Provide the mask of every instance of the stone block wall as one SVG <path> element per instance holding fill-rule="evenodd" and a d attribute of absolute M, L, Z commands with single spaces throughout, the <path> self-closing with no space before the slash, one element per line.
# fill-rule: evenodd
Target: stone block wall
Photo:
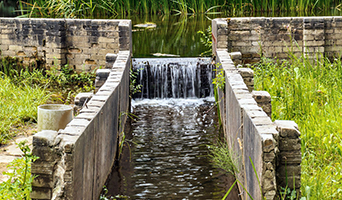
<path fill-rule="evenodd" d="M 281 186 L 285 188 L 287 179 L 295 177 L 297 191 L 300 187 L 300 170 L 301 154 L 299 132 L 294 122 L 290 121 L 280 121 L 272 122 L 271 119 L 260 106 L 260 102 L 265 108 L 270 109 L 270 98 L 256 92 L 252 95 L 242 76 L 245 72 L 236 68 L 227 51 L 228 50 L 216 50 L 217 62 L 220 63 L 220 67 L 224 70 L 226 83 L 224 91 L 219 91 L 221 101 L 219 105 L 226 139 L 229 146 L 235 156 L 240 171 L 236 175 L 237 179 L 241 182 L 254 199 L 262 199 L 262 196 L 268 199 L 276 199 Z M 248 196 L 241 185 L 238 185 L 243 199 Z M 260 180 L 260 186 L 258 182 L 257 176 Z M 289 188 L 294 188 L 292 186 L 288 184 Z M 254 170 L 253 164 L 255 166 L 256 174 Z M 260 95 L 261 100 L 257 100 Z"/>
<path fill-rule="evenodd" d="M 292 52 L 297 57 L 303 55 L 310 58 L 317 58 L 316 53 L 320 53 L 331 58 L 340 57 L 342 48 L 342 35 L 340 34 L 342 29 L 342 17 L 337 16 L 331 17 L 292 17 L 270 18 L 265 17 L 245 18 L 223 18 L 213 20 L 212 24 L 213 32 L 213 54 L 218 49 L 225 49 L 231 52 L 242 52 L 242 63 L 253 63 L 259 61 L 261 55 L 268 58 L 275 58 L 284 59 L 289 58 L 288 52 Z M 318 54 L 318 59 L 320 55 Z"/>
<path fill-rule="evenodd" d="M 105 59 L 107 53 L 117 53 L 120 51 L 128 50 L 132 52 L 131 20 L 102 20 L 80 19 L 45 19 L 41 18 L 37 19 L 33 18 L 0 18 L 0 46 L 1 56 L 13 56 L 21 58 L 24 64 L 28 64 L 33 62 L 37 59 L 43 60 L 47 67 L 55 66 L 59 67 L 66 64 L 78 71 L 89 71 L 101 66 L 105 67 L 106 64 Z"/>
<path fill-rule="evenodd" d="M 131 51 L 119 51 L 115 63 L 111 69 L 106 82 L 100 87 L 98 91 L 84 107 L 80 110 L 80 114 L 75 117 L 63 130 L 55 131 L 46 131 L 37 133 L 34 138 L 33 154 L 41 157 L 32 164 L 32 174 L 38 176 L 33 180 L 31 197 L 33 200 L 37 199 L 98 199 L 101 191 L 114 162 L 115 157 L 117 153 L 118 139 L 126 121 L 126 116 L 122 114 L 129 112 L 129 77 L 131 62 Z"/>
<path fill-rule="evenodd" d="M 280 187 L 284 188 L 287 186 L 289 188 L 297 190 L 297 194 L 300 194 L 301 178 L 301 168 L 300 164 L 302 155 L 301 154 L 301 144 L 300 133 L 297 124 L 292 121 L 281 120 L 277 120 L 274 122 L 279 132 L 279 153 L 277 161 L 277 183 L 280 190 Z"/>

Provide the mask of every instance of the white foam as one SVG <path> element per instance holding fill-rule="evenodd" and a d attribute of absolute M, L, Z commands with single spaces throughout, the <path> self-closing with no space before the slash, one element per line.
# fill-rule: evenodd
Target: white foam
<path fill-rule="evenodd" d="M 186 107 L 191 106 L 196 107 L 203 104 L 207 102 L 213 102 L 215 101 L 214 97 L 208 97 L 204 98 L 186 98 L 188 99 L 180 98 L 158 99 L 138 99 L 132 100 L 132 107 L 135 107 L 140 105 L 157 106 L 177 107 Z"/>

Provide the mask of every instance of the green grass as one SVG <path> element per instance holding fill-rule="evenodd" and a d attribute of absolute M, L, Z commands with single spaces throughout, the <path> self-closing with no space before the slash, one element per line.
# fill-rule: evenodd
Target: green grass
<path fill-rule="evenodd" d="M 45 90 L 37 86 L 21 85 L 19 86 L 14 84 L 11 79 L 6 76 L 0 76 L 0 134 L 0 144 L 6 143 L 10 139 L 16 134 L 11 130 L 15 127 L 30 121 L 36 121 L 37 115 L 37 106 L 46 102 L 49 97 L 49 93 Z"/>
<path fill-rule="evenodd" d="M 327 59 L 323 59 L 319 62 L 313 64 L 311 60 L 293 57 L 291 61 L 277 62 L 270 60 L 263 59 L 262 62 L 254 67 L 255 75 L 255 86 L 257 90 L 266 90 L 272 95 L 272 119 L 294 120 L 299 126 L 301 134 L 302 146 L 302 184 L 301 191 L 303 197 L 310 197 L 310 199 L 342 199 L 342 84 L 342 63 L 340 59 L 337 59 L 332 62 Z"/>
<path fill-rule="evenodd" d="M 58 103 L 69 104 L 73 102 L 74 96 L 80 92 L 88 92 L 94 89 L 95 71 L 89 73 L 83 72 L 79 74 L 76 73 L 66 65 L 61 67 L 61 70 L 57 70 L 56 66 L 46 70 L 40 66 L 37 67 L 33 65 L 27 67 L 23 66 L 19 60 L 15 58 L 5 57 L 0 62 L 0 145 L 5 144 L 17 134 L 28 123 L 35 123 L 37 120 L 37 107 L 42 104 L 47 103 Z"/>

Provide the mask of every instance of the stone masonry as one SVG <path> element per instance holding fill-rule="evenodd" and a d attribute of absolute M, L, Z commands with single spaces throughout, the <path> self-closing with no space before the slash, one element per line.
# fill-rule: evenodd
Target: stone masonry
<path fill-rule="evenodd" d="M 58 131 L 43 131 L 36 134 L 33 139 L 33 154 L 41 157 L 32 164 L 31 172 L 36 177 L 32 184 L 32 190 L 31 197 L 33 200 L 50 199 L 61 199 L 65 200 L 82 199 L 98 199 L 107 178 L 114 163 L 120 134 L 123 130 L 127 118 L 121 113 L 127 113 L 129 109 L 129 76 L 131 64 L 131 51 L 119 51 L 115 62 L 110 70 L 107 80 L 103 84 L 95 95 L 84 95 L 92 98 L 82 107 L 79 114 L 65 128 Z M 82 101 L 82 95 L 80 95 L 78 101 Z"/>
<path fill-rule="evenodd" d="M 242 186 L 244 186 L 254 199 L 262 199 L 262 197 L 271 200 L 278 198 L 281 187 L 285 188 L 286 186 L 299 192 L 301 168 L 300 167 L 301 160 L 300 133 L 296 124 L 292 121 L 278 121 L 272 122 L 270 117 L 271 111 L 271 99 L 268 93 L 257 91 L 250 92 L 242 75 L 240 68 L 236 68 L 226 49 L 218 49 L 216 52 L 216 60 L 224 71 L 226 83 L 224 91 L 219 90 L 220 98 L 219 106 L 224 129 L 224 133 L 228 144 L 238 164 L 239 172 L 235 174 L 237 178 L 242 184 L 238 186 L 243 199 L 247 199 L 247 194 Z M 293 188 L 293 180 L 295 180 L 295 188 Z M 254 170 L 253 164 L 255 166 L 256 174 Z M 257 178 L 257 177 L 260 179 L 260 185 Z"/>
<path fill-rule="evenodd" d="M 131 24 L 131 20 L 109 20 L 73 19 L 15 18 L 0 18 L 0 55 L 3 57 L 8 56 L 21 58 L 24 64 L 28 64 L 33 62 L 37 59 L 44 61 L 47 67 L 55 66 L 58 68 L 62 65 L 68 64 L 72 68 L 79 72 L 82 71 L 90 71 L 101 66 L 106 67 L 106 57 L 107 53 L 118 53 L 119 51 L 132 50 Z"/>
<path fill-rule="evenodd" d="M 334 16 L 332 17 L 292 17 L 270 18 L 264 17 L 242 18 L 222 18 L 213 20 L 213 54 L 218 49 L 225 49 L 229 52 L 242 52 L 242 63 L 253 63 L 259 61 L 261 55 L 268 58 L 286 59 L 290 57 L 288 52 L 292 52 L 296 57 L 303 56 L 316 59 L 321 57 L 320 53 L 331 58 L 337 57 L 341 55 L 342 43 L 341 27 L 342 27 L 342 16 Z"/>

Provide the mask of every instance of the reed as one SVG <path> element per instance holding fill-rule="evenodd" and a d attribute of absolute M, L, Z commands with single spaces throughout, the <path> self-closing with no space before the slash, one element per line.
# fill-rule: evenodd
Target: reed
<path fill-rule="evenodd" d="M 341 59 L 336 59 L 332 61 L 326 58 L 320 60 L 315 63 L 308 59 L 304 58 L 298 58 L 293 56 L 291 61 L 279 62 L 265 59 L 259 64 L 254 66 L 255 74 L 255 87 L 259 90 L 267 90 L 272 96 L 273 119 L 294 120 L 299 126 L 301 132 L 302 148 L 302 196 L 308 199 L 342 199 L 342 162 L 342 119 L 341 115 L 342 111 L 342 64 Z"/>
<path fill-rule="evenodd" d="M 22 16 L 41 17 L 60 17 L 87 18 L 114 17 L 118 14 L 124 15 L 137 14 L 161 14 L 180 13 L 184 14 L 193 13 L 204 13 L 209 9 L 215 7 L 215 12 L 224 12 L 230 16 L 242 16 L 248 14 L 259 12 L 298 12 L 301 14 L 309 14 L 315 11 L 330 10 L 339 10 L 342 4 L 342 0 L 256 0 L 198 0 L 139 0 L 83 0 L 79 1 L 73 0 L 40 0 L 36 1 L 30 0 L 19 1 L 19 14 L 27 13 Z"/>

